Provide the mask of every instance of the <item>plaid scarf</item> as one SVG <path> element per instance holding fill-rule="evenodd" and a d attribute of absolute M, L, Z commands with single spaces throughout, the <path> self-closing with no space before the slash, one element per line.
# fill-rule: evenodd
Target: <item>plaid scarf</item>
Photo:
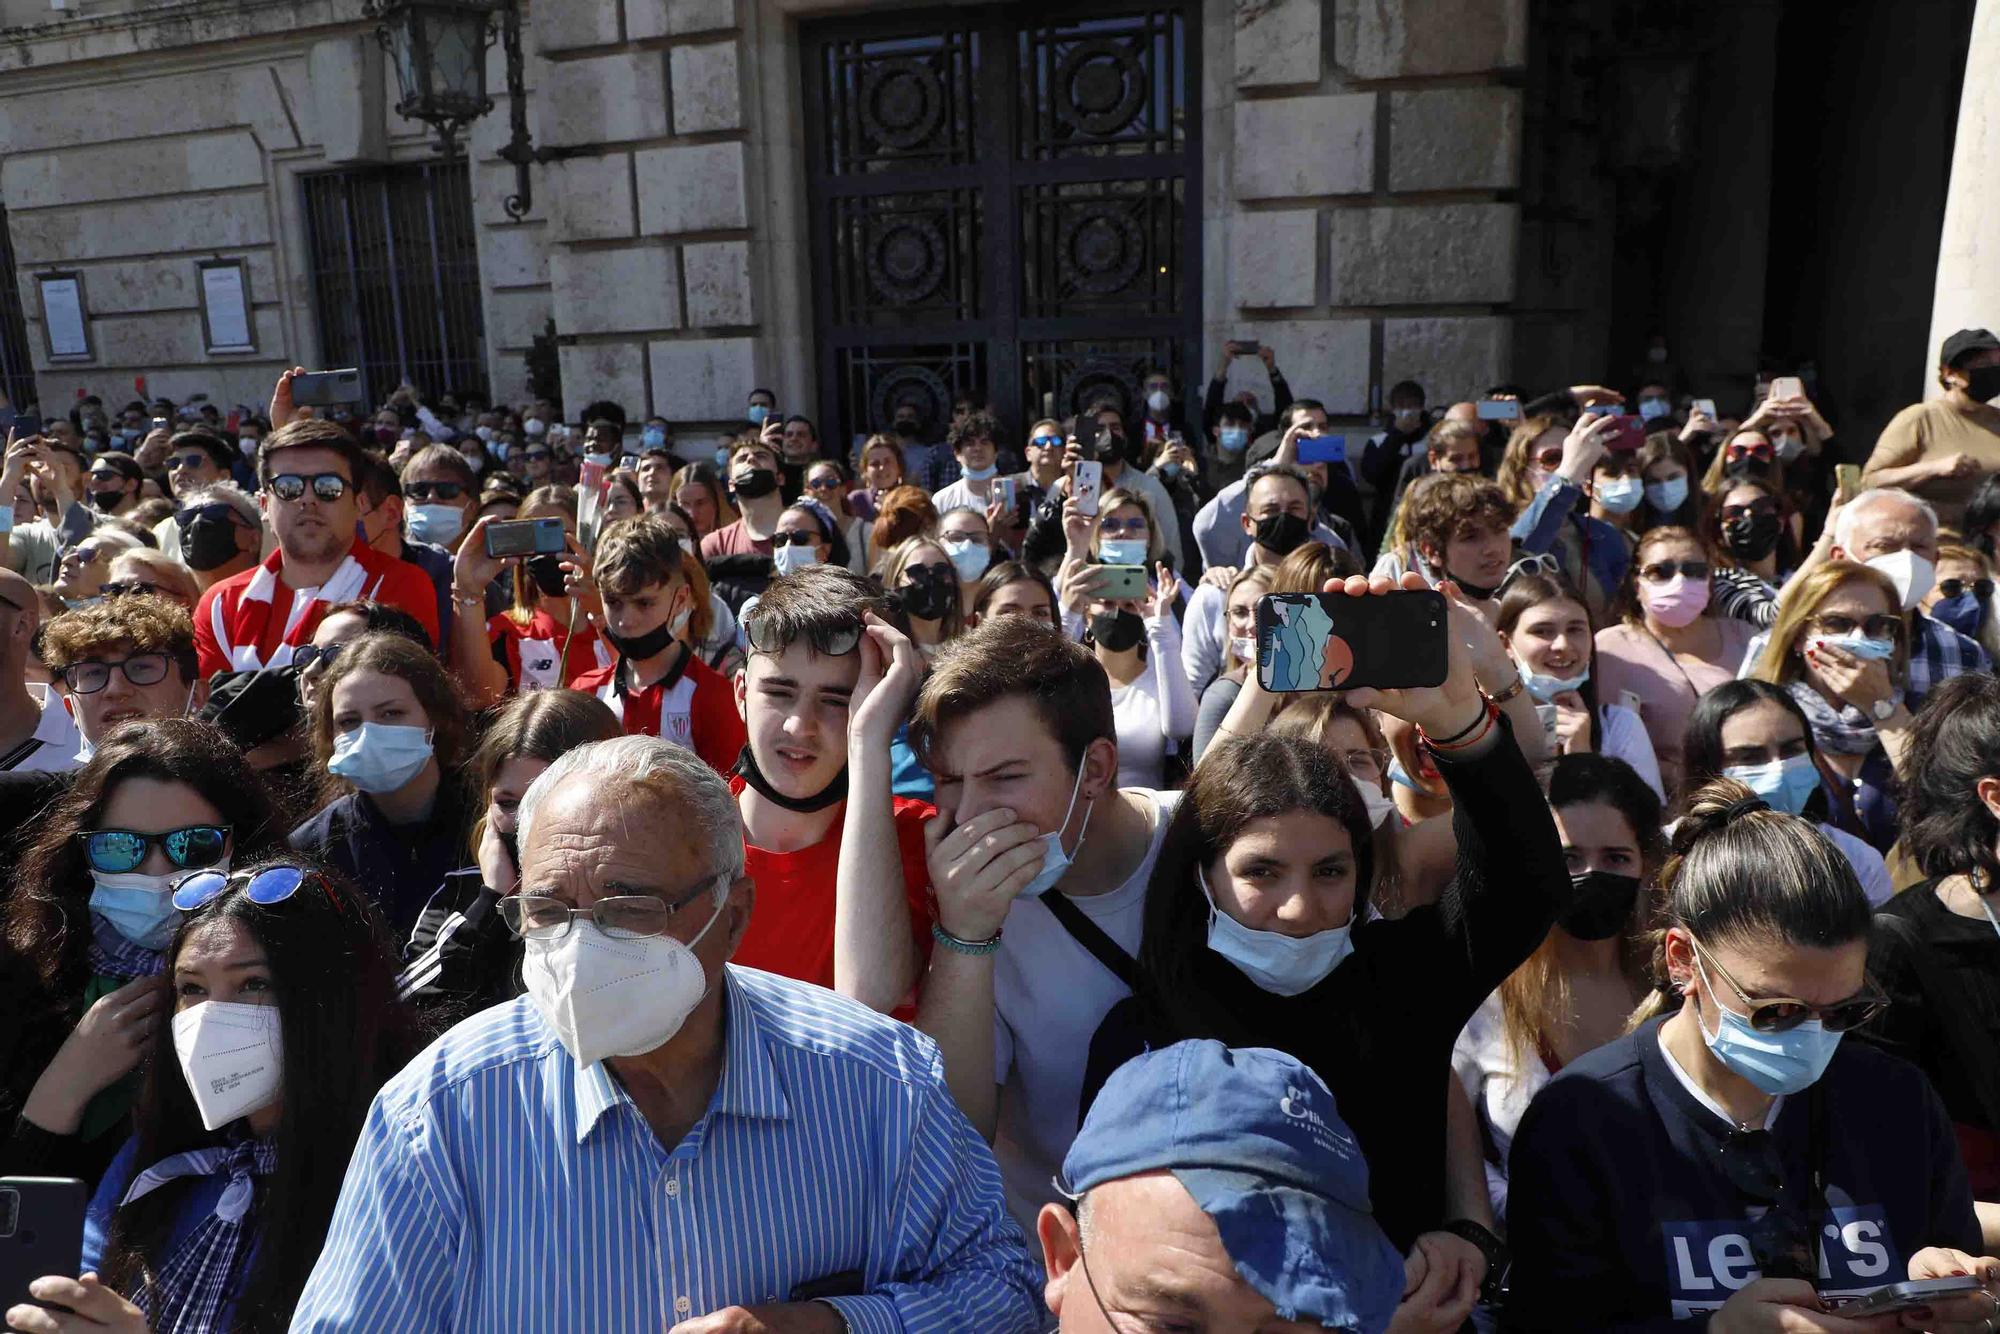
<path fill-rule="evenodd" d="M 88 950 L 88 960 L 93 973 L 111 978 L 133 979 L 152 976 L 162 971 L 165 952 L 148 949 L 127 939 L 102 917 L 91 913 L 92 938 Z"/>
<path fill-rule="evenodd" d="M 227 1173 L 228 1182 L 213 1210 L 177 1250 L 158 1267 L 151 1282 L 131 1299 L 145 1312 L 154 1334 L 202 1334 L 220 1328 L 223 1310 L 237 1296 L 239 1255 L 248 1256 L 243 1243 L 243 1222 L 254 1200 L 253 1174 L 268 1175 L 277 1167 L 276 1148 L 267 1142 L 245 1138 L 228 1145 L 192 1150 L 170 1156 L 137 1176 L 121 1201 L 121 1208 L 174 1179 Z"/>
<path fill-rule="evenodd" d="M 1823 750 L 1845 755 L 1867 755 L 1877 744 L 1876 730 L 1870 717 L 1854 706 L 1844 704 L 1837 709 L 1812 686 L 1803 680 L 1795 680 L 1786 687 L 1806 715 L 1818 746 Z"/>

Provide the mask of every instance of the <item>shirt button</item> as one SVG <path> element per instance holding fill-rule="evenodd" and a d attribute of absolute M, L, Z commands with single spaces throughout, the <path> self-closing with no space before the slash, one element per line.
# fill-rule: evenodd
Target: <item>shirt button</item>
<path fill-rule="evenodd" d="M 664 1185 L 665 1193 L 670 1197 L 677 1197 L 680 1192 L 680 1187 L 677 1179 L 668 1179 Z"/>
<path fill-rule="evenodd" d="M 678 1296 L 675 1301 L 675 1306 L 676 1312 L 682 1315 L 686 1315 L 691 1309 L 691 1301 L 685 1296 Z"/>

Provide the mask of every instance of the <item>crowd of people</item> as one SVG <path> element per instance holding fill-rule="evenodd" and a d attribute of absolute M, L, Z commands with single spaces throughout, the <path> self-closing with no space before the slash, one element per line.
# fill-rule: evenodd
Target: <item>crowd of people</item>
<path fill-rule="evenodd" d="M 1439 409 L 1401 383 L 1380 430 L 1346 435 L 1258 349 L 1232 345 L 1198 397 L 1161 372 L 1020 430 L 974 393 L 943 423 L 902 402 L 879 432 L 834 442 L 760 388 L 720 441 L 600 400 L 575 413 L 400 388 L 374 410 L 300 407 L 287 371 L 266 406 L 80 401 L 48 421 L 11 409 L 0 491 L 0 1177 L 66 1180 L 87 1203 L 74 1256 L 0 1301 L 13 1331 L 1101 1331 L 2000 1331 L 2000 620 L 1994 613 L 2000 451 L 2000 338 L 1974 329 L 1941 347 L 1938 396 L 1899 415 L 1874 446 L 1842 440 L 1797 379 L 1764 374 L 1739 413 L 1670 382 L 1493 390 Z M 1438 683 L 1286 693 L 1260 672 L 1259 601 L 1273 593 L 1370 600 L 1440 591 L 1446 654 Z M 1228 393 L 1233 359 L 1261 357 L 1276 401 Z M 1951 1279 L 1876 1315 L 1847 1304 L 1896 1283 Z"/>

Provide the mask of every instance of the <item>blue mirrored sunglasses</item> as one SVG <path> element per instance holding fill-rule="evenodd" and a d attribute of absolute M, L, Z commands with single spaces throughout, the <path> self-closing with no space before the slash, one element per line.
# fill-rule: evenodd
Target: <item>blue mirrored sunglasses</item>
<path fill-rule="evenodd" d="M 278 865 L 253 872 L 244 871 L 227 874 L 213 870 L 196 871 L 175 881 L 172 900 L 175 907 L 184 912 L 195 911 L 233 886 L 247 884 L 247 897 L 256 904 L 267 906 L 288 900 L 309 880 L 325 884 L 323 878 L 303 868 L 289 865 Z M 339 902 L 327 885 L 328 896 L 339 908 Z"/>

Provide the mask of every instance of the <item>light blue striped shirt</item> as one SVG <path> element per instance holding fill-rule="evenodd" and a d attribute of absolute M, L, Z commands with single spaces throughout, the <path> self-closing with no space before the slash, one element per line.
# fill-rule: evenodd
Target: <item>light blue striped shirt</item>
<path fill-rule="evenodd" d="M 726 970 L 724 1069 L 705 1114 L 670 1153 L 603 1063 L 581 1071 L 526 997 L 486 1011 L 455 1027 L 382 1088 L 363 1127 L 322 1252 L 296 1310 L 291 1330 L 528 1331 L 653 1334 L 720 1307 L 788 1302 L 796 1286 L 854 1273 L 836 1305 L 855 1331 L 1037 1331 L 1044 1319 L 1023 1237 L 1006 1212 L 993 1156 L 948 1094 L 936 1045 L 914 1030 L 816 986 L 730 965 Z"/>

